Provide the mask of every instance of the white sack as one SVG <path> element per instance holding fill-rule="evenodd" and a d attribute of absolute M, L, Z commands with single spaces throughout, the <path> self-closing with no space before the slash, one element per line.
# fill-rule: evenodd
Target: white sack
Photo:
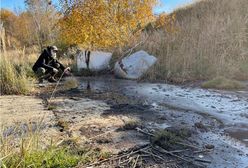
<path fill-rule="evenodd" d="M 111 59 L 112 55 L 112 53 L 107 52 L 95 51 L 91 51 L 90 54 L 89 69 L 93 71 L 99 71 L 104 70 L 108 68 L 109 68 L 109 63 Z M 77 66 L 78 70 L 85 69 L 87 68 L 86 61 L 86 56 L 88 52 L 87 50 L 82 50 L 77 56 Z"/>
<path fill-rule="evenodd" d="M 127 57 L 124 57 L 120 62 L 116 62 L 114 69 L 115 74 L 117 77 L 129 79 L 137 79 L 141 77 L 157 60 L 157 58 L 153 56 L 142 50 L 141 50 Z"/>

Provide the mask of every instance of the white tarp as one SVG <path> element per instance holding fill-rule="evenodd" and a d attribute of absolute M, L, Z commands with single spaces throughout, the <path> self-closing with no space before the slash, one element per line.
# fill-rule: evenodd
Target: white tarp
<path fill-rule="evenodd" d="M 112 56 L 112 53 L 98 51 L 94 51 L 82 50 L 77 56 L 77 66 L 78 70 L 85 69 L 87 69 L 87 63 L 86 65 L 87 59 L 88 54 L 89 56 L 89 69 L 93 71 L 99 71 L 107 69 L 109 67 L 109 63 Z"/>
<path fill-rule="evenodd" d="M 157 58 L 153 56 L 142 50 L 141 50 L 127 57 L 125 57 L 120 61 L 116 62 L 114 69 L 115 74 L 117 77 L 129 79 L 137 79 L 141 77 L 157 60 Z"/>

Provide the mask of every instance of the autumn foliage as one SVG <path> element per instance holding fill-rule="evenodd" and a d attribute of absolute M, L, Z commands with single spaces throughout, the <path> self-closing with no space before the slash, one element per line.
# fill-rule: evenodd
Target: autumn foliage
<path fill-rule="evenodd" d="M 154 20 L 154 16 L 152 10 L 157 1 L 155 0 L 93 0 L 85 0 L 83 1 L 76 1 L 68 6 L 64 10 L 64 15 L 63 19 L 61 19 L 59 24 L 61 29 L 61 38 L 65 43 L 70 44 L 80 44 L 83 48 L 94 49 L 103 49 L 115 47 L 124 45 L 134 37 L 134 35 L 138 35 L 141 29 L 150 22 Z M 65 0 L 61 2 L 64 7 L 67 2 L 67 1 Z"/>
<path fill-rule="evenodd" d="M 25 0 L 26 10 L 18 12 L 13 12 L 6 9 L 0 9 L 0 24 L 6 31 L 6 35 L 5 39 L 6 39 L 7 48 L 11 48 L 28 47 L 36 45 L 40 47 L 40 49 L 47 45 L 55 42 L 57 37 L 56 37 L 58 29 L 57 29 L 56 25 L 58 21 L 59 15 L 57 11 L 54 6 L 49 4 L 50 0 Z"/>
<path fill-rule="evenodd" d="M 165 29 L 166 32 L 170 33 L 174 33 L 178 31 L 178 29 L 175 23 L 176 21 L 176 17 L 175 17 L 176 15 L 175 14 L 171 14 L 169 15 L 166 13 L 161 13 L 157 18 L 155 22 L 155 28 L 159 29 L 163 28 L 161 29 Z"/>

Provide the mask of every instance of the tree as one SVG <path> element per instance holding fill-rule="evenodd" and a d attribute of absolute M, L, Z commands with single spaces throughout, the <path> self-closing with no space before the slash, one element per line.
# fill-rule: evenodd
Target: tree
<path fill-rule="evenodd" d="M 14 25 L 11 23 L 15 22 L 18 16 L 17 16 L 12 12 L 6 9 L 1 9 L 0 12 L 0 19 L 4 27 L 7 32 L 5 33 L 13 35 L 14 29 Z"/>
<path fill-rule="evenodd" d="M 63 41 L 68 44 L 79 44 L 83 47 L 87 49 L 107 49 L 118 46 L 122 46 L 139 34 L 141 29 L 149 22 L 153 21 L 154 17 L 153 12 L 153 8 L 156 4 L 157 0 L 93 0 L 81 0 L 75 1 L 61 0 L 60 3 L 62 7 L 63 18 L 59 21 L 60 29 L 60 36 Z"/>
<path fill-rule="evenodd" d="M 37 42 L 41 49 L 46 45 L 53 43 L 56 41 L 57 32 L 58 30 L 56 27 L 57 22 L 59 18 L 59 15 L 55 8 L 52 4 L 50 0 L 25 0 L 26 8 L 27 6 L 27 11 L 30 15 L 32 18 L 32 23 L 35 27 L 34 30 L 35 30 L 34 34 Z"/>

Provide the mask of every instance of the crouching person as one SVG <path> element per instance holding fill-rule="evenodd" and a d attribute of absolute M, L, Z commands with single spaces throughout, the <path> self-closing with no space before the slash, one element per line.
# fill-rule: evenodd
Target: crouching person
<path fill-rule="evenodd" d="M 38 59 L 34 65 L 32 69 L 37 75 L 39 79 L 39 82 L 42 83 L 44 79 L 46 79 L 50 82 L 56 82 L 55 76 L 58 74 L 59 70 L 66 73 L 67 74 L 69 73 L 70 69 L 69 67 L 65 68 L 63 64 L 62 64 L 56 59 L 56 55 L 58 51 L 58 48 L 55 46 L 48 46 L 41 54 Z"/>

